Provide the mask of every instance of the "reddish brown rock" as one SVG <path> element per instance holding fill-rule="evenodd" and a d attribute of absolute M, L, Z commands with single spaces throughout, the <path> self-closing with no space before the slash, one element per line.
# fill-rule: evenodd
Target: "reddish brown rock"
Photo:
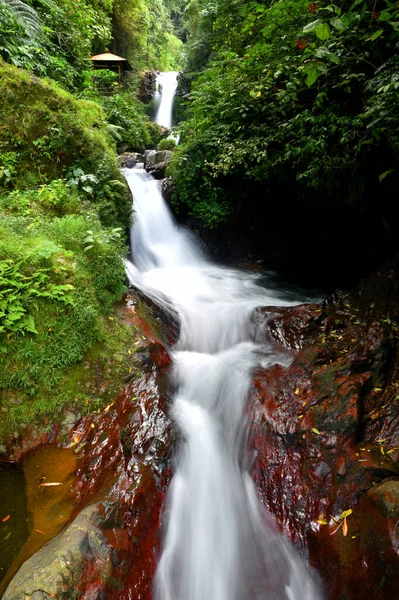
<path fill-rule="evenodd" d="M 305 553 L 324 578 L 328 599 L 363 600 L 371 590 L 375 600 L 395 597 L 399 588 L 398 477 L 399 416 L 398 397 L 398 324 L 396 312 L 399 306 L 390 296 L 394 287 L 390 280 L 385 300 L 379 289 L 379 304 L 365 308 L 362 303 L 367 293 L 358 289 L 350 295 L 335 296 L 322 304 L 279 309 L 259 308 L 254 317 L 258 339 L 263 329 L 266 340 L 288 350 L 293 356 L 293 363 L 286 369 L 278 365 L 255 373 L 252 400 L 250 452 L 253 457 L 253 475 L 262 500 L 286 533 Z"/>

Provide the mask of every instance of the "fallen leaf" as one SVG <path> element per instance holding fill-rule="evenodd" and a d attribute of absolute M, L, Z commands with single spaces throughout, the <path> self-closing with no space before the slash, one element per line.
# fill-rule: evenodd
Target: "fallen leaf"
<path fill-rule="evenodd" d="M 338 519 L 341 520 L 345 519 L 352 514 L 353 510 L 352 509 L 348 509 L 348 510 L 342 512 Z"/>
<path fill-rule="evenodd" d="M 5 541 L 10 538 L 12 532 L 11 531 L 2 539 Z"/>
<path fill-rule="evenodd" d="M 316 522 L 321 525 L 326 525 L 329 523 L 324 519 L 318 519 Z"/>
<path fill-rule="evenodd" d="M 295 395 L 299 395 L 300 391 L 299 388 L 296 388 L 295 391 Z"/>
<path fill-rule="evenodd" d="M 312 432 L 313 432 L 318 435 L 322 434 L 321 433 L 317 428 L 312 428 Z"/>
<path fill-rule="evenodd" d="M 343 529 L 343 536 L 346 536 L 348 532 L 348 528 L 347 521 L 346 517 L 344 518 Z"/>
<path fill-rule="evenodd" d="M 46 483 L 42 483 L 38 486 L 43 487 L 54 487 L 63 485 L 63 483 L 59 482 L 50 482 Z"/>
<path fill-rule="evenodd" d="M 9 514 L 3 518 L 2 521 L 3 523 L 8 521 L 10 519 L 11 515 Z"/>

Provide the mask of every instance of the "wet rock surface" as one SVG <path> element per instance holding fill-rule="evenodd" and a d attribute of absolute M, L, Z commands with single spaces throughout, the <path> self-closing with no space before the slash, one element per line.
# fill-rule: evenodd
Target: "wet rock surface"
<path fill-rule="evenodd" d="M 111 571 L 112 555 L 112 548 L 100 527 L 109 509 L 105 504 L 98 504 L 84 508 L 68 528 L 25 562 L 6 590 L 2 600 L 24 600 L 28 598 L 36 600 L 47 600 L 51 598 L 74 600 L 82 597 L 82 577 L 86 578 L 84 588 L 98 587 L 99 579 L 103 584 L 108 581 Z M 99 593 L 90 597 L 101 599 Z"/>
<path fill-rule="evenodd" d="M 153 99 L 156 88 L 156 84 L 157 72 L 153 71 L 146 71 L 140 82 L 138 97 L 143 103 L 147 104 Z"/>
<path fill-rule="evenodd" d="M 60 598 L 109 599 L 127 600 L 133 597 L 142 600 L 152 598 L 152 580 L 160 545 L 160 520 L 165 494 L 171 477 L 170 462 L 175 436 L 168 414 L 169 403 L 167 385 L 167 377 L 171 361 L 166 343 L 175 341 L 178 334 L 178 324 L 160 313 L 161 309 L 154 305 L 150 317 L 144 318 L 138 313 L 133 299 L 125 312 L 125 317 L 141 334 L 140 347 L 136 348 L 136 357 L 141 373 L 126 382 L 117 399 L 90 417 L 71 414 L 64 415 L 62 426 L 57 428 L 43 440 L 30 441 L 14 440 L 8 454 L 23 460 L 41 441 L 76 450 L 77 468 L 68 492 L 74 512 L 62 533 L 44 546 L 23 564 L 11 581 L 4 596 L 7 600 Z"/>
<path fill-rule="evenodd" d="M 278 365 L 255 371 L 249 406 L 251 411 L 248 460 L 260 497 L 281 528 L 320 572 L 329 599 L 352 600 L 396 598 L 399 587 L 399 383 L 398 372 L 399 304 L 397 268 L 376 275 L 349 294 L 338 293 L 320 305 L 309 304 L 291 308 L 259 307 L 252 318 L 256 339 L 265 340 L 293 357 L 289 368 Z M 142 333 L 136 354 L 141 374 L 127 379 L 117 399 L 90 417 L 72 411 L 61 418 L 64 423 L 36 440 L 33 433 L 24 440 L 15 439 L 6 452 L 17 461 L 42 443 L 74 448 L 78 464 L 69 492 L 75 509 L 62 533 L 24 563 L 9 585 L 4 600 L 64 598 L 127 600 L 151 600 L 152 582 L 160 549 L 160 525 L 165 496 L 171 477 L 171 461 L 176 435 L 169 417 L 168 375 L 171 363 L 168 347 L 177 341 L 179 322 L 155 304 L 150 306 L 152 318 L 138 314 L 134 298 L 127 305 L 125 318 Z"/>
<path fill-rule="evenodd" d="M 144 155 L 136 152 L 124 152 L 118 156 L 118 163 L 121 168 L 125 167 L 126 168 L 132 168 L 138 163 L 144 163 Z"/>
<path fill-rule="evenodd" d="M 159 151 L 155 150 L 151 150 L 145 152 L 145 161 L 144 166 L 145 170 L 149 173 L 156 179 L 163 179 L 165 176 L 165 171 L 167 167 L 170 163 L 172 158 L 173 152 L 169 150 L 165 150 Z"/>
<path fill-rule="evenodd" d="M 258 334 L 292 355 L 293 361 L 287 369 L 277 365 L 255 372 L 252 399 L 250 455 L 252 461 L 252 470 L 260 496 L 283 530 L 304 552 L 324 578 L 327 598 L 360 600 L 372 594 L 375 599 L 395 597 L 399 588 L 398 523 L 399 456 L 398 301 L 398 274 L 395 266 L 376 275 L 349 294 L 337 294 L 320 305 L 307 305 L 291 308 L 262 308 L 255 311 L 254 322 Z"/>

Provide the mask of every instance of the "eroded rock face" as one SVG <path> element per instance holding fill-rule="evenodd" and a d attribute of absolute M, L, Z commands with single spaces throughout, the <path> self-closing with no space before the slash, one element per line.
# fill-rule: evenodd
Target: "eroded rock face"
<path fill-rule="evenodd" d="M 140 82 L 138 97 L 143 103 L 147 104 L 153 99 L 155 90 L 156 88 L 156 84 L 157 72 L 152 71 L 148 71 L 144 73 L 144 74 Z"/>
<path fill-rule="evenodd" d="M 382 600 L 396 595 L 399 588 L 398 523 L 399 458 L 398 349 L 397 292 L 386 272 L 350 294 L 336 296 L 321 304 L 278 309 L 274 307 L 258 309 L 254 317 L 258 337 L 264 335 L 268 341 L 292 354 L 293 362 L 287 369 L 277 365 L 255 373 L 252 400 L 250 454 L 253 458 L 252 471 L 262 500 L 286 533 L 305 553 L 324 578 L 328 599 L 357 600 L 368 597 L 364 590 L 372 591 L 373 598 Z M 374 285 L 379 287 L 377 301 L 369 302 L 373 295 L 368 288 Z"/>
<path fill-rule="evenodd" d="M 165 171 L 167 167 L 170 163 L 172 158 L 173 152 L 169 150 L 165 150 L 159 151 L 155 150 L 151 150 L 145 152 L 145 162 L 144 166 L 146 171 L 152 175 L 156 179 L 161 179 L 165 177 Z"/>

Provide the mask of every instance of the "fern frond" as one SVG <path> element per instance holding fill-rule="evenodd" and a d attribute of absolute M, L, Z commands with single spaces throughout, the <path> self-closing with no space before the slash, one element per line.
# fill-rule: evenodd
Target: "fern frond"
<path fill-rule="evenodd" d="M 40 32 L 42 26 L 40 18 L 36 10 L 21 0 L 0 0 L 4 5 L 8 7 L 22 27 L 23 27 L 28 37 L 32 40 L 36 38 Z"/>

